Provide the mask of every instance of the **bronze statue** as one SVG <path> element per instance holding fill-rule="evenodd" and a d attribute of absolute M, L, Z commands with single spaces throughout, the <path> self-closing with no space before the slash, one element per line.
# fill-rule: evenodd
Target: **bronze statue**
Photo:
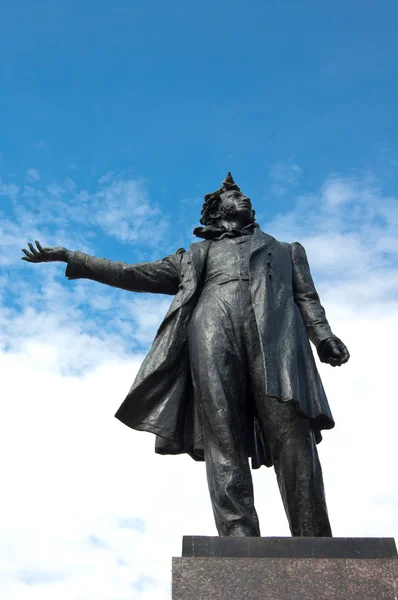
<path fill-rule="evenodd" d="M 220 536 L 260 536 L 260 530 L 254 503 L 249 457 L 254 468 L 274 465 L 292 536 L 331 536 L 322 476 L 316 445 L 321 439 L 321 430 L 333 428 L 334 423 L 309 343 L 313 341 L 321 361 L 337 367 L 348 361 L 349 354 L 344 344 L 331 331 L 312 279 L 304 248 L 298 243 L 280 242 L 258 228 L 250 199 L 243 194 L 229 173 L 219 190 L 205 196 L 200 227 L 193 232 L 203 240 L 158 261 L 134 264 L 110 261 L 60 247 L 44 248 L 36 241 L 22 259 L 32 263 L 59 261 L 67 262 L 66 275 L 69 279 L 85 278 L 130 291 L 169 294 L 175 296 L 152 345 L 126 398 L 116 413 L 117 418 L 134 429 L 148 431 L 156 435 L 156 452 L 163 454 L 187 453 L 197 460 L 205 460 L 210 494 L 217 528 Z"/>

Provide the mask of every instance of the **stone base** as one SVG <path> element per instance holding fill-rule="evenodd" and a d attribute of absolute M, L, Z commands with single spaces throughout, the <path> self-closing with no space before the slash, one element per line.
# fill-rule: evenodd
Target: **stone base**
<path fill-rule="evenodd" d="M 173 558 L 173 600 L 355 600 L 398 600 L 398 558 L 394 540 L 390 538 L 384 539 L 370 538 L 221 538 L 183 537 L 183 558 Z"/>

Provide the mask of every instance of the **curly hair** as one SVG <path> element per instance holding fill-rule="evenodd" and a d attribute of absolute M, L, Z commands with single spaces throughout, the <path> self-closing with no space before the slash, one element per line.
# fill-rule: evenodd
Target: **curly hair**
<path fill-rule="evenodd" d="M 200 223 L 206 227 L 215 225 L 218 219 L 225 217 L 234 212 L 234 208 L 230 207 L 220 206 L 221 202 L 221 194 L 229 190 L 222 189 L 204 196 L 205 201 L 202 207 Z M 253 222 L 255 222 L 255 212 L 252 208 Z M 236 188 L 231 188 L 240 191 L 237 185 Z"/>
<path fill-rule="evenodd" d="M 227 176 L 224 180 L 220 189 L 217 190 L 204 196 L 205 201 L 202 208 L 200 223 L 206 227 L 212 226 L 216 225 L 217 220 L 232 214 L 235 212 L 233 207 L 220 206 L 221 202 L 221 194 L 232 190 L 240 192 L 241 191 L 239 187 L 235 182 L 230 172 L 228 172 Z M 255 220 L 255 212 L 253 209 L 253 223 Z"/>

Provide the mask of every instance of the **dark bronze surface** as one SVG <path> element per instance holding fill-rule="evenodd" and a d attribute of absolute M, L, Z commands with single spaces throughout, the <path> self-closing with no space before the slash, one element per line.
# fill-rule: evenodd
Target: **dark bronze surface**
<path fill-rule="evenodd" d="M 67 262 L 66 275 L 70 280 L 85 278 L 130 291 L 170 294 L 175 297 L 133 384 L 115 417 L 132 428 L 156 434 L 156 452 L 163 454 L 189 453 L 195 460 L 205 460 L 210 493 L 218 532 L 222 536 L 260 536 L 260 530 L 254 505 L 249 456 L 254 467 L 274 465 L 292 536 L 331 536 L 324 494 L 322 475 L 316 445 L 321 439 L 321 430 L 333 428 L 334 422 L 308 340 L 315 345 L 321 361 L 337 367 L 348 361 L 349 355 L 344 343 L 332 333 L 312 279 L 304 248 L 297 242 L 291 244 L 279 241 L 259 229 L 251 203 L 228 174 L 220 189 L 205 196 L 200 227 L 193 232 L 205 241 L 192 244 L 188 253 L 183 248 L 162 260 L 147 263 L 129 264 L 93 257 L 78 251 L 28 244 L 23 260 L 34 263 L 60 261 Z"/>
<path fill-rule="evenodd" d="M 355 559 L 398 559 L 397 550 L 394 538 L 315 538 L 295 537 L 291 538 L 281 537 L 247 537 L 243 538 L 229 537 L 184 536 L 182 544 L 182 557 L 203 557 L 268 558 L 302 558 Z"/>

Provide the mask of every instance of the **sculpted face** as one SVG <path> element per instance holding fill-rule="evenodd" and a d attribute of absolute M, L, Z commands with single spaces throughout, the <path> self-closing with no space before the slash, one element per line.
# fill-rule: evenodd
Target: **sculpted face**
<path fill-rule="evenodd" d="M 238 222 L 239 226 L 242 227 L 252 222 L 253 220 L 253 211 L 250 199 L 241 192 L 235 190 L 231 190 L 222 193 L 220 196 L 221 198 L 221 202 L 219 206 L 219 212 L 222 220 Z"/>

